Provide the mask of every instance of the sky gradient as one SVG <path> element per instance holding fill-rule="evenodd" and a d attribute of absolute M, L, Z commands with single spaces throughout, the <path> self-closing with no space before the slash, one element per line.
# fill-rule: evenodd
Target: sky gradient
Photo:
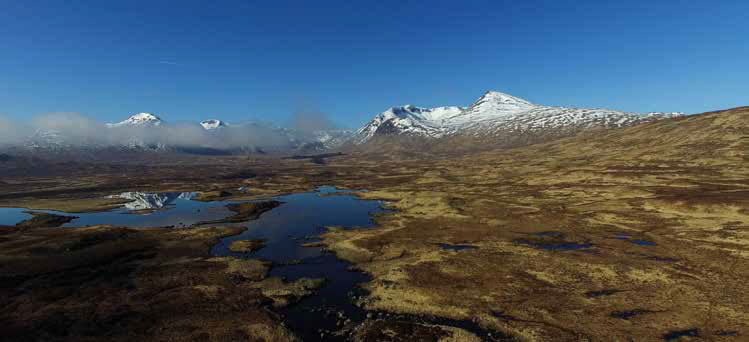
<path fill-rule="evenodd" d="M 79 112 L 102 121 L 120 121 L 133 112 L 150 111 L 169 121 L 197 121 L 214 118 L 235 122 L 253 119 L 284 125 L 294 111 L 320 111 L 343 127 L 355 128 L 390 106 L 406 104 L 421 106 L 468 105 L 488 89 L 505 92 L 539 104 L 614 109 L 639 112 L 662 111 L 703 112 L 749 104 L 749 1 L 457 1 L 349 1 L 181 2 L 1 1 L 0 6 L 0 116 L 21 119 L 48 112 Z"/>

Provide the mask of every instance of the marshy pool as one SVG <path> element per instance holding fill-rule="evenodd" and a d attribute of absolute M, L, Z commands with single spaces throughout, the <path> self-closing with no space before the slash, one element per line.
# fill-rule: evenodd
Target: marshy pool
<path fill-rule="evenodd" d="M 380 201 L 355 198 L 352 190 L 339 190 L 333 187 L 325 186 L 312 191 L 268 198 L 280 202 L 281 205 L 265 212 L 256 219 L 235 224 L 246 228 L 242 233 L 221 239 L 211 250 L 211 255 L 264 260 L 273 262 L 269 274 L 291 282 L 301 278 L 324 278 L 325 282 L 314 294 L 303 298 L 298 302 L 282 309 L 276 309 L 283 317 L 286 325 L 303 340 L 346 341 L 353 327 L 371 317 L 388 318 L 396 322 L 410 321 L 459 327 L 474 333 L 483 338 L 490 336 L 489 332 L 481 330 L 476 323 L 429 317 L 414 317 L 376 312 L 368 312 L 355 305 L 356 297 L 365 293 L 358 285 L 371 279 L 365 274 L 351 269 L 351 264 L 340 259 L 315 244 L 328 227 L 336 227 L 340 229 L 358 229 L 374 227 L 373 215 L 386 212 Z M 225 201 L 203 202 L 192 200 L 192 193 L 128 193 L 126 198 L 133 199 L 133 203 L 111 211 L 74 214 L 48 210 L 32 210 L 36 212 L 78 217 L 62 227 L 77 227 L 100 224 L 106 224 L 137 227 L 186 227 L 206 221 L 221 220 L 235 214 L 225 206 L 234 202 Z M 0 208 L 0 225 L 13 225 L 33 217 L 22 208 Z M 262 240 L 262 248 L 248 253 L 239 253 L 228 250 L 231 243 L 238 240 Z M 442 248 L 455 250 L 474 249 L 475 246 L 441 244 Z"/>
<path fill-rule="evenodd" d="M 354 305 L 349 295 L 357 288 L 356 284 L 369 280 L 365 274 L 349 270 L 349 264 L 324 251 L 319 247 L 302 247 L 305 243 L 317 241 L 319 235 L 331 226 L 347 229 L 373 227 L 372 215 L 384 211 L 380 201 L 362 200 L 354 197 L 351 190 L 341 190 L 328 186 L 322 186 L 313 191 L 269 198 L 281 202 L 280 206 L 262 214 L 258 219 L 236 224 L 247 228 L 240 234 L 222 239 L 210 252 L 214 255 L 267 260 L 273 263 L 269 276 L 278 276 L 290 282 L 302 278 L 325 278 L 325 283 L 316 293 L 289 307 L 281 310 L 290 328 L 303 339 L 319 337 L 321 331 L 332 331 L 341 328 L 339 321 L 343 318 L 359 322 L 366 318 L 366 313 Z M 32 218 L 31 212 L 77 217 L 61 227 L 78 227 L 101 224 L 135 227 L 187 227 L 207 221 L 224 219 L 235 214 L 225 207 L 234 202 L 224 201 L 204 202 L 193 200 L 193 193 L 130 193 L 110 196 L 133 200 L 117 209 L 102 212 L 72 213 L 50 210 L 31 210 L 23 208 L 0 208 L 0 225 L 13 225 Z M 236 253 L 229 251 L 228 246 L 235 240 L 264 239 L 264 247 L 252 253 Z"/>
<path fill-rule="evenodd" d="M 247 228 L 243 233 L 222 239 L 220 243 L 213 247 L 211 253 L 215 255 L 267 260 L 274 263 L 268 275 L 281 277 L 288 281 L 292 281 L 302 278 L 325 278 L 325 284 L 314 295 L 304 298 L 298 303 L 282 310 L 287 325 L 304 340 L 320 339 L 321 332 L 327 333 L 342 328 L 342 321 L 359 322 L 366 318 L 366 312 L 354 305 L 351 297 L 359 291 L 356 285 L 369 279 L 365 274 L 349 270 L 350 264 L 337 258 L 333 254 L 324 252 L 320 247 L 302 247 L 305 243 L 317 241 L 317 236 L 324 232 L 326 227 L 332 226 L 347 229 L 374 227 L 372 214 L 384 212 L 380 201 L 362 200 L 351 195 L 349 190 L 339 191 L 331 187 L 320 187 L 314 192 L 292 194 L 273 198 L 284 204 L 262 215 L 258 219 L 244 223 Z M 265 246 L 256 252 L 248 253 L 233 253 L 227 248 L 235 240 L 259 239 L 264 240 Z M 325 340 L 337 339 L 333 336 L 326 335 Z"/>

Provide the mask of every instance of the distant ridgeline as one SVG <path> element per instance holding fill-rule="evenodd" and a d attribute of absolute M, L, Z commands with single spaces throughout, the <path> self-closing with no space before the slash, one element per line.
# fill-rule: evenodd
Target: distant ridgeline
<path fill-rule="evenodd" d="M 48 128 L 38 129 L 26 139 L 12 147 L 26 151 L 46 153 L 113 151 L 164 152 L 209 155 L 255 154 L 296 154 L 295 158 L 310 154 L 333 150 L 368 152 L 417 152 L 422 150 L 437 152 L 466 152 L 491 148 L 522 146 L 574 135 L 588 130 L 617 128 L 681 116 L 682 113 L 653 112 L 645 114 L 631 113 L 605 109 L 586 109 L 545 106 L 533 104 L 526 100 L 499 92 L 488 91 L 468 107 L 453 106 L 433 108 L 423 108 L 410 105 L 394 107 L 374 116 L 372 120 L 356 131 L 340 130 L 325 130 L 305 131 L 276 127 L 254 122 L 235 124 L 216 119 L 205 120 L 197 124 L 169 124 L 154 114 L 138 113 L 120 122 L 91 127 L 82 132 L 71 129 Z"/>

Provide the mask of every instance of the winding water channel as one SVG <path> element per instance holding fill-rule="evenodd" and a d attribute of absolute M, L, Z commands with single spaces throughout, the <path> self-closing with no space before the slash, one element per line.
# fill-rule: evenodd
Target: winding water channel
<path fill-rule="evenodd" d="M 312 241 L 329 226 L 335 226 L 347 229 L 373 227 L 371 215 L 383 211 L 379 201 L 362 200 L 330 187 L 322 187 L 313 192 L 293 194 L 276 198 L 283 205 L 264 214 L 258 219 L 246 223 L 247 230 L 238 235 L 222 239 L 220 243 L 212 248 L 212 254 L 242 258 L 256 258 L 274 262 L 269 276 L 278 276 L 290 281 L 304 277 L 311 278 L 325 278 L 325 284 L 315 295 L 304 298 L 302 301 L 282 310 L 291 329 L 304 340 L 319 339 L 321 331 L 332 331 L 342 327 L 338 323 L 347 319 L 351 322 L 360 322 L 367 316 L 363 310 L 352 304 L 351 295 L 356 292 L 356 285 L 368 279 L 365 274 L 349 270 L 349 264 L 337 258 L 332 254 L 323 252 L 320 247 L 303 247 L 302 244 Z M 267 246 L 251 254 L 233 253 L 227 249 L 233 240 L 264 239 Z M 327 341 L 336 338 L 333 336 L 326 336 Z"/>

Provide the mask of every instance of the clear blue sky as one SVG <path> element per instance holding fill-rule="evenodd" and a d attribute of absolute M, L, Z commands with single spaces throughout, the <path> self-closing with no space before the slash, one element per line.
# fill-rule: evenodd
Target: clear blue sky
<path fill-rule="evenodd" d="M 283 124 L 296 109 L 323 111 L 343 126 L 356 127 L 388 107 L 407 103 L 422 106 L 467 105 L 488 89 L 510 93 L 539 104 L 609 108 L 630 111 L 681 111 L 692 113 L 749 104 L 749 1 L 430 1 L 171 1 L 17 1 L 0 1 L 0 114 L 17 118 L 58 111 L 80 112 L 104 121 L 121 120 L 131 112 L 150 111 L 172 121 L 219 118 L 234 121 L 256 118 Z"/>

